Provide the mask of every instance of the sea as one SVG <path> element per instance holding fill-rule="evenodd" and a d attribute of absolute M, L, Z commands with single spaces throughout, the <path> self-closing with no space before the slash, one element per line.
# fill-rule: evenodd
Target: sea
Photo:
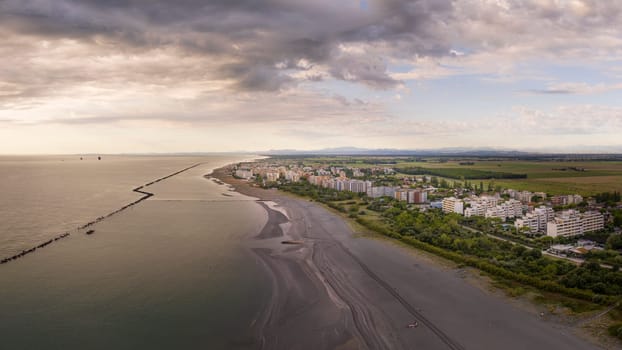
<path fill-rule="evenodd" d="M 243 243 L 260 231 L 267 221 L 267 213 L 254 199 L 234 192 L 232 188 L 204 176 L 217 167 L 252 158 L 248 155 L 200 156 L 90 156 L 0 156 L 0 259 L 17 254 L 66 233 L 70 235 L 0 266 L 0 349 L 253 349 L 259 347 L 252 328 L 270 297 L 270 281 L 259 261 Z M 107 215 L 143 197 L 133 189 L 194 165 L 191 169 L 142 188 L 153 196 L 113 215 Z M 78 228 L 95 221 L 89 228 Z"/>

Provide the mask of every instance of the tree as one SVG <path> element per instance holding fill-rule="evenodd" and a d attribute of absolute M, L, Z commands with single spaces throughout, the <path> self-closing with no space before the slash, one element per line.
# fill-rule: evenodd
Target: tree
<path fill-rule="evenodd" d="M 433 187 L 437 187 L 439 186 L 439 182 L 437 177 L 436 176 L 432 176 L 431 179 L 431 183 Z"/>
<path fill-rule="evenodd" d="M 606 245 L 608 249 L 617 250 L 622 249 L 622 235 L 618 234 L 611 234 L 607 240 Z"/>

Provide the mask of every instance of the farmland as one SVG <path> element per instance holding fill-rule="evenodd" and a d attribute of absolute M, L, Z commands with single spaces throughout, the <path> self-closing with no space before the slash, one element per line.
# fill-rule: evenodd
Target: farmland
<path fill-rule="evenodd" d="M 383 167 L 390 167 L 395 169 L 399 174 L 408 175 L 414 174 L 413 169 L 422 169 L 421 175 L 431 175 L 446 178 L 449 182 L 464 179 L 475 181 L 482 180 L 486 186 L 491 181 L 495 185 L 519 190 L 542 191 L 553 195 L 575 193 L 587 196 L 600 192 L 615 191 L 622 191 L 622 161 L 582 160 L 565 159 L 561 160 L 525 160 L 509 158 L 494 158 L 458 157 L 446 158 L 432 157 L 428 158 L 398 157 L 334 156 L 336 157 L 324 157 L 306 158 L 306 163 L 364 168 Z M 513 175 L 518 178 L 509 178 Z"/>

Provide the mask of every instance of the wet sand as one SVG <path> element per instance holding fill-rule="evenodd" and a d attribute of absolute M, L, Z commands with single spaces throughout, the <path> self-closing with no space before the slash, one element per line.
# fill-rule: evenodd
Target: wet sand
<path fill-rule="evenodd" d="M 257 334 L 263 349 L 503 349 L 598 349 L 599 347 L 577 336 L 572 329 L 546 318 L 542 318 L 535 312 L 518 308 L 503 297 L 488 293 L 470 283 L 458 271 L 434 264 L 414 251 L 385 241 L 357 237 L 344 220 L 316 203 L 272 190 L 265 190 L 253 187 L 228 175 L 223 169 L 218 169 L 211 175 L 237 188 L 240 193 L 275 203 L 285 210 L 288 215 L 264 205 L 270 219 L 260 234 L 249 241 L 248 246 L 261 260 L 272 278 L 272 297 L 257 325 Z M 283 244 L 283 241 L 296 241 L 302 244 Z M 407 326 L 416 322 L 418 326 L 413 329 Z"/>

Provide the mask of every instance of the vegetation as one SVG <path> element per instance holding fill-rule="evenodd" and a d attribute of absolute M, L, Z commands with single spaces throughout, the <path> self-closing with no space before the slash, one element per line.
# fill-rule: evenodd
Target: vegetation
<path fill-rule="evenodd" d="M 613 192 L 608 192 L 598 193 L 594 195 L 594 197 L 597 202 L 604 203 L 616 203 L 621 201 L 621 197 L 620 192 L 615 191 Z"/>
<path fill-rule="evenodd" d="M 610 249 L 614 250 L 618 250 L 622 249 L 622 235 L 618 234 L 613 234 L 608 237 L 608 238 L 606 242 L 607 248 Z"/>
<path fill-rule="evenodd" d="M 423 212 L 409 208 L 407 204 L 387 197 L 376 199 L 368 199 L 361 195 L 348 192 L 340 192 L 311 185 L 307 182 L 302 182 L 281 185 L 281 189 L 317 200 L 355 219 L 360 224 L 376 232 L 401 241 L 416 248 L 430 252 L 458 263 L 474 267 L 499 278 L 515 281 L 538 289 L 592 302 L 604 304 L 610 303 L 622 294 L 622 273 L 616 269 L 605 269 L 595 262 L 588 262 L 581 267 L 567 261 L 543 256 L 540 249 L 530 249 L 502 240 L 492 238 L 481 232 L 511 236 L 489 220 L 481 218 L 465 218 L 455 214 L 444 214 L 438 210 L 430 210 Z M 469 229 L 466 224 L 479 230 Z"/>
<path fill-rule="evenodd" d="M 610 335 L 618 338 L 621 340 L 622 340 L 622 322 L 619 322 L 612 325 L 608 328 L 608 331 Z"/>
<path fill-rule="evenodd" d="M 527 178 L 527 174 L 505 173 L 507 172 L 488 171 L 465 168 L 436 168 L 438 169 L 419 167 L 406 167 L 398 169 L 402 173 L 412 175 L 432 175 L 455 179 L 520 179 Z"/>

